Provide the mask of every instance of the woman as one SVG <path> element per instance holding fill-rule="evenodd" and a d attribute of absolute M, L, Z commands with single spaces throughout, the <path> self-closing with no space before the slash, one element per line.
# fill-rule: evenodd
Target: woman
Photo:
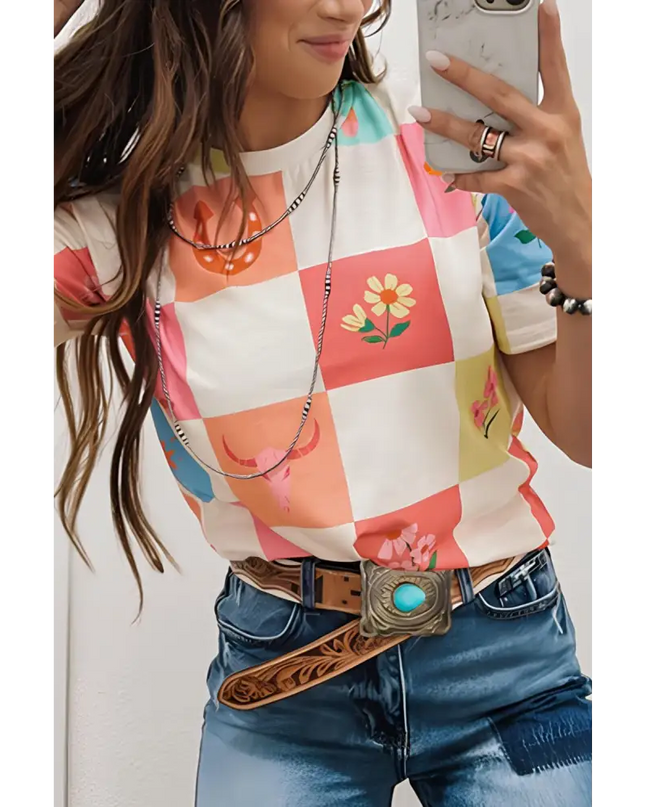
<path fill-rule="evenodd" d="M 546 0 L 539 14 L 545 99 L 539 109 L 503 83 L 443 54 L 428 53 L 429 68 L 480 99 L 517 125 L 502 147 L 500 172 L 440 178 L 424 165 L 422 126 L 475 150 L 494 148 L 499 133 L 414 104 L 414 89 L 394 87 L 373 72 L 361 26 L 386 22 L 390 4 L 358 0 L 105 0 L 97 17 L 55 60 L 57 365 L 74 446 L 59 492 L 63 521 L 77 548 L 76 514 L 102 440 L 108 396 L 99 365 L 103 344 L 125 396 L 123 415 L 112 461 L 111 494 L 115 527 L 138 581 L 130 535 L 159 571 L 167 554 L 142 511 L 138 483 L 140 429 L 150 409 L 171 470 L 210 542 L 232 565 L 216 607 L 221 647 L 211 667 L 196 796 L 197 807 L 267 805 L 386 806 L 397 783 L 408 777 L 423 805 L 590 805 L 590 689 L 576 662 L 574 633 L 547 548 L 553 521 L 530 485 L 538 465 L 517 438 L 524 405 L 550 440 L 580 464 L 590 464 L 591 184 L 554 1 Z M 71 403 L 64 349 L 76 343 L 81 397 L 78 412 Z M 121 338 L 135 360 L 130 377 L 119 354 Z"/>

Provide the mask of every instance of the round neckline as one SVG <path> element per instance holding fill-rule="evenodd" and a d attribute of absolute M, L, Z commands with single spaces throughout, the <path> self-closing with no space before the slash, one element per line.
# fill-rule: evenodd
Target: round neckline
<path fill-rule="evenodd" d="M 319 153 L 325 145 L 333 124 L 334 114 L 330 102 L 320 118 L 305 132 L 293 140 L 279 146 L 267 150 L 244 152 L 240 152 L 240 158 L 247 174 L 253 176 L 280 172 Z M 347 112 L 345 108 L 348 105 L 344 102 L 338 117 L 339 129 Z M 336 100 L 340 102 L 340 90 L 335 91 Z M 345 98 L 348 91 L 345 87 Z"/>

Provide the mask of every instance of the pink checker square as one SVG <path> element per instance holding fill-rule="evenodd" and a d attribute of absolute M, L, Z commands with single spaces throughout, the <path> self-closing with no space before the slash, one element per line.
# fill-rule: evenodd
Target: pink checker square
<path fill-rule="evenodd" d="M 180 420 L 200 419 L 200 414 L 193 393 L 187 379 L 187 359 L 185 342 L 181 328 L 178 321 L 174 304 L 169 304 L 162 307 L 160 327 L 162 354 L 167 386 L 175 416 Z M 167 407 L 159 374 L 157 381 L 156 396 L 164 408 Z M 152 331 L 153 315 L 151 304 L 147 301 L 147 315 Z"/>
<path fill-rule="evenodd" d="M 321 366 L 327 389 L 333 389 L 385 376 L 453 361 L 454 354 L 451 334 L 429 242 L 425 239 L 414 244 L 346 258 L 334 263 L 332 286 Z M 299 272 L 313 337 L 317 338 L 320 322 L 326 265 L 320 265 Z"/>
<path fill-rule="evenodd" d="M 422 128 L 416 124 L 403 124 L 397 139 L 404 163 L 429 237 L 451 237 L 476 225 L 475 213 L 471 194 L 463 192 L 446 193 L 447 187 L 436 171 L 428 171 L 425 166 L 425 154 Z"/>
<path fill-rule="evenodd" d="M 456 542 L 453 533 L 461 518 L 462 511 L 459 487 L 454 486 L 422 501 L 400 510 L 356 523 L 357 539 L 354 546 L 361 557 L 369 559 L 382 566 L 398 569 L 415 570 L 464 568 L 468 565 L 467 559 Z"/>
<path fill-rule="evenodd" d="M 177 318 L 174 304 L 169 304 L 162 307 L 160 330 L 163 360 L 167 387 L 175 416 L 180 420 L 192 420 L 200 418 L 200 413 L 190 386 L 187 380 L 187 363 L 186 348 L 182 330 Z M 136 360 L 134 342 L 128 324 L 123 322 L 119 335 L 132 360 Z M 161 381 L 161 374 L 158 373 L 155 391 L 155 396 L 161 407 L 167 412 L 168 408 Z M 151 339 L 154 339 L 154 317 L 152 303 L 146 300 L 146 317 Z"/>
<path fill-rule="evenodd" d="M 310 553 L 300 548 L 283 537 L 269 527 L 256 517 L 252 516 L 258 539 L 262 548 L 263 553 L 266 559 L 270 561 L 278 559 L 294 559 L 310 556 Z"/>

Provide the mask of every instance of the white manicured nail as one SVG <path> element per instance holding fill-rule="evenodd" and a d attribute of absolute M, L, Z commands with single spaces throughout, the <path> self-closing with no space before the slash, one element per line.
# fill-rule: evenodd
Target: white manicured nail
<path fill-rule="evenodd" d="M 437 71 L 444 71 L 448 69 L 450 65 L 450 60 L 448 56 L 438 51 L 431 51 L 426 52 L 426 59 L 432 68 Z"/>
<path fill-rule="evenodd" d="M 544 0 L 543 4 L 545 12 L 549 14 L 554 16 L 558 14 L 557 0 Z"/>
<path fill-rule="evenodd" d="M 417 106 L 409 106 L 408 111 L 413 118 L 420 123 L 426 123 L 430 122 L 431 118 L 431 112 L 427 109 L 423 107 Z"/>
<path fill-rule="evenodd" d="M 454 174 L 450 173 L 446 173 L 442 174 L 441 179 L 445 184 L 450 185 L 454 182 L 456 178 Z"/>

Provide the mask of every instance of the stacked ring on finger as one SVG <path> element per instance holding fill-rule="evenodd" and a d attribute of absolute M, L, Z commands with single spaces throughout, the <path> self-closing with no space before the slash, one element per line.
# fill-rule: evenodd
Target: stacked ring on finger
<path fill-rule="evenodd" d="M 486 144 L 487 139 L 489 135 L 493 130 L 491 126 L 486 125 L 483 120 L 478 120 L 477 124 L 483 127 L 477 148 L 470 151 L 470 156 L 473 162 L 478 163 L 483 163 L 489 158 L 483 154 L 483 150 Z"/>
<path fill-rule="evenodd" d="M 490 131 L 482 148 L 482 155 L 487 158 L 491 158 L 499 162 L 502 145 L 508 133 L 505 131 L 499 131 L 489 127 Z"/>
<path fill-rule="evenodd" d="M 494 131 L 492 126 L 488 126 L 484 125 L 484 129 L 482 131 L 477 151 L 474 153 L 480 158 L 488 156 L 485 151 L 489 135 Z M 483 124 L 483 121 L 478 121 L 479 124 Z"/>
<path fill-rule="evenodd" d="M 492 126 L 483 124 L 485 122 L 480 120 L 476 123 L 484 125 L 480 139 L 478 150 L 473 154 L 480 162 L 489 159 L 500 161 L 501 149 L 508 132 L 496 130 Z"/>

